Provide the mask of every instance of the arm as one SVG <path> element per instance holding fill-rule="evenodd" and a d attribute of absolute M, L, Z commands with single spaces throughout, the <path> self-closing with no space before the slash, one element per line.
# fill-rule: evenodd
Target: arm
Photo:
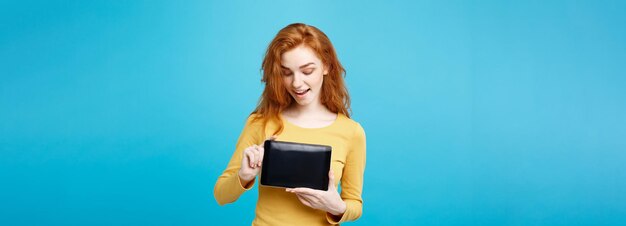
<path fill-rule="evenodd" d="M 346 163 L 341 181 L 341 197 L 346 205 L 345 212 L 341 215 L 336 216 L 329 213 L 327 213 L 327 219 L 329 223 L 336 224 L 348 221 L 353 221 L 359 218 L 362 213 L 362 195 L 363 181 L 366 158 L 366 140 L 365 133 L 362 127 L 359 124 L 356 129 L 350 146 L 351 149 L 347 156 Z"/>
<path fill-rule="evenodd" d="M 235 151 L 222 175 L 218 179 L 214 188 L 214 196 L 219 205 L 222 205 L 236 201 L 244 192 L 250 189 L 254 184 L 254 178 L 249 181 L 243 181 L 240 179 L 239 172 L 242 162 L 243 150 L 262 141 L 264 131 L 259 121 L 253 123 L 252 120 L 253 116 L 250 116 L 247 121 L 237 143 Z"/>

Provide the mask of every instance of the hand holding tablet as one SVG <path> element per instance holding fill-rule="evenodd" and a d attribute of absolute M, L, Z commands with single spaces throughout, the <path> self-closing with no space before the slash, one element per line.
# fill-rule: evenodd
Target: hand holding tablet
<path fill-rule="evenodd" d="M 251 181 L 255 179 L 255 178 L 260 172 L 262 165 L 262 161 L 264 153 L 264 144 L 258 145 L 254 145 L 250 146 L 245 149 L 242 154 L 241 166 L 238 175 L 241 183 L 244 187 L 248 187 Z M 273 136 L 267 139 L 270 140 L 274 140 L 278 137 Z"/>

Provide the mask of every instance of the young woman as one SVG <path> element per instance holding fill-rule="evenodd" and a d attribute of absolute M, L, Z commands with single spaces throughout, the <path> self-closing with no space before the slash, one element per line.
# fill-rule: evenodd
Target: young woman
<path fill-rule="evenodd" d="M 327 191 L 304 188 L 284 189 L 273 187 L 259 186 L 256 215 L 252 225 L 329 225 L 359 219 L 362 211 L 362 192 L 366 155 L 366 144 L 365 133 L 361 125 L 350 118 L 350 98 L 343 79 L 345 72 L 338 59 L 333 46 L 325 34 L 313 26 L 297 23 L 288 26 L 280 30 L 269 46 L 262 64 L 264 89 L 258 105 L 247 121 L 237 143 L 235 151 L 226 169 L 218 179 L 214 189 L 214 194 L 218 203 L 222 205 L 236 201 L 242 193 L 252 188 L 255 182 L 256 175 L 260 175 L 264 150 L 262 145 L 266 139 L 328 145 L 332 147 L 331 168 L 329 175 L 329 187 Z M 341 194 L 337 189 L 341 181 Z"/>

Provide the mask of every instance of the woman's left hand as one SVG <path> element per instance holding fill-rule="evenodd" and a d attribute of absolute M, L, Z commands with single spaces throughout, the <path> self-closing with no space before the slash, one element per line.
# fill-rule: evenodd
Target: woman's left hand
<path fill-rule="evenodd" d="M 346 204 L 341 198 L 335 185 L 334 180 L 334 175 L 332 169 L 329 172 L 329 183 L 327 191 L 313 189 L 307 188 L 287 188 L 286 191 L 289 192 L 294 193 L 303 204 L 309 207 L 316 209 L 323 210 L 333 215 L 337 216 L 341 216 L 345 212 L 346 208 Z"/>

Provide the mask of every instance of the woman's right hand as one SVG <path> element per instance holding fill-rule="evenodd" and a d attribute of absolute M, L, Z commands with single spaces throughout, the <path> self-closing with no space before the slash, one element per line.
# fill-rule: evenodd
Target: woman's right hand
<path fill-rule="evenodd" d="M 241 167 L 238 174 L 242 185 L 246 187 L 250 182 L 254 180 L 261 170 L 263 157 L 264 153 L 264 142 L 260 145 L 256 145 L 256 144 L 244 149 L 242 159 Z M 267 139 L 270 140 L 274 140 L 278 137 L 275 135 Z"/>

